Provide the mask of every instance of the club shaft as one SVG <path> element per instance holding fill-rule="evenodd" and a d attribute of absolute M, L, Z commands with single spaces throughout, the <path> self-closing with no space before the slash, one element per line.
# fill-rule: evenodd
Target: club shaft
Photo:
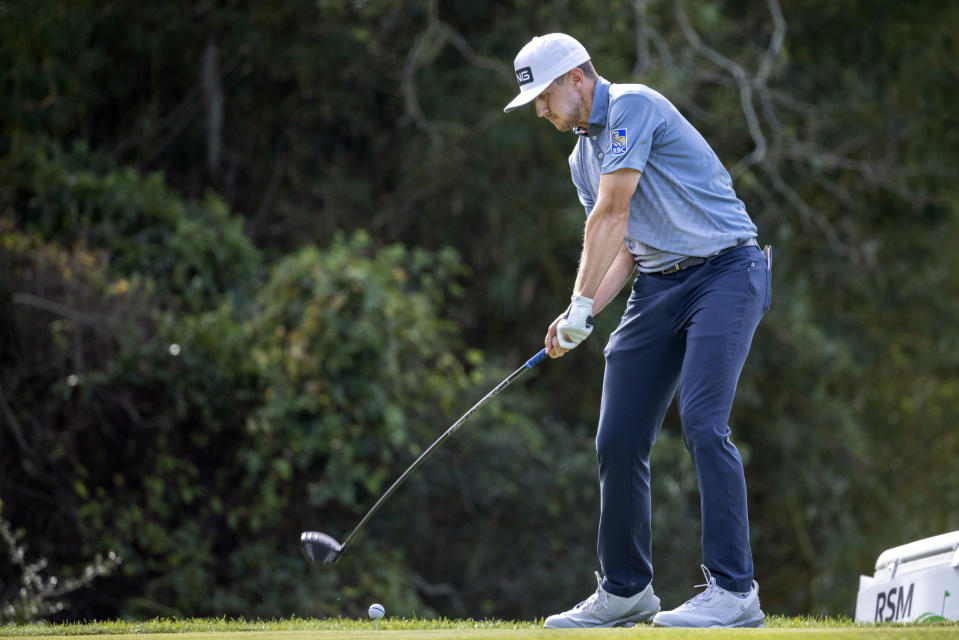
<path fill-rule="evenodd" d="M 392 494 L 422 463 L 431 453 L 447 439 L 480 407 L 498 394 L 523 374 L 526 370 L 530 369 L 544 359 L 546 354 L 544 349 L 534 356 L 495 387 L 473 406 L 426 449 L 393 483 L 376 502 L 344 540 L 341 545 L 341 553 L 352 538 L 378 510 Z"/>

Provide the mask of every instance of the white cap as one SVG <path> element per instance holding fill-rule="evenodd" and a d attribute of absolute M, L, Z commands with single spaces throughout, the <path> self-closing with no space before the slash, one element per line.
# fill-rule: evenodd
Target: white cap
<path fill-rule="evenodd" d="M 576 67 L 590 60 L 590 56 L 582 44 L 570 36 L 562 33 L 553 33 L 542 36 L 535 37 L 520 50 L 514 61 L 514 67 L 521 92 L 503 110 L 508 113 L 532 101 L 549 86 L 552 81 Z"/>

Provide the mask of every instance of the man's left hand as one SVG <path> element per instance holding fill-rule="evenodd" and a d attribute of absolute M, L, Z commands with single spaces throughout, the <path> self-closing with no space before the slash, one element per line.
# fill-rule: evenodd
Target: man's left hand
<path fill-rule="evenodd" d="M 582 296 L 573 295 L 566 313 L 556 326 L 556 334 L 559 346 L 567 350 L 574 348 L 592 333 L 594 321 L 592 316 L 593 300 Z"/>

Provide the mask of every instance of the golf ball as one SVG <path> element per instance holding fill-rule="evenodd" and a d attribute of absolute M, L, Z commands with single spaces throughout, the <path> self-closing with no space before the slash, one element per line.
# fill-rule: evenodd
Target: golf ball
<path fill-rule="evenodd" d="M 375 620 L 381 619 L 385 614 L 385 609 L 382 604 L 374 603 L 369 608 L 368 613 L 370 617 Z"/>

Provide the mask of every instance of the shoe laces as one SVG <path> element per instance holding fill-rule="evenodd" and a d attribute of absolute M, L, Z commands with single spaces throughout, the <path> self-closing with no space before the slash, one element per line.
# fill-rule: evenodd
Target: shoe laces
<path fill-rule="evenodd" d="M 578 611 L 583 610 L 593 611 L 606 607 L 608 603 L 608 594 L 602 587 L 602 578 L 598 572 L 594 572 L 597 582 L 597 590 L 590 597 L 576 605 L 574 609 Z"/>
<path fill-rule="evenodd" d="M 706 580 L 706 584 L 695 585 L 694 588 L 705 587 L 704 591 L 698 594 L 689 600 L 687 604 L 692 605 L 709 602 L 722 589 L 717 585 L 716 580 L 705 565 L 700 565 Z"/>

